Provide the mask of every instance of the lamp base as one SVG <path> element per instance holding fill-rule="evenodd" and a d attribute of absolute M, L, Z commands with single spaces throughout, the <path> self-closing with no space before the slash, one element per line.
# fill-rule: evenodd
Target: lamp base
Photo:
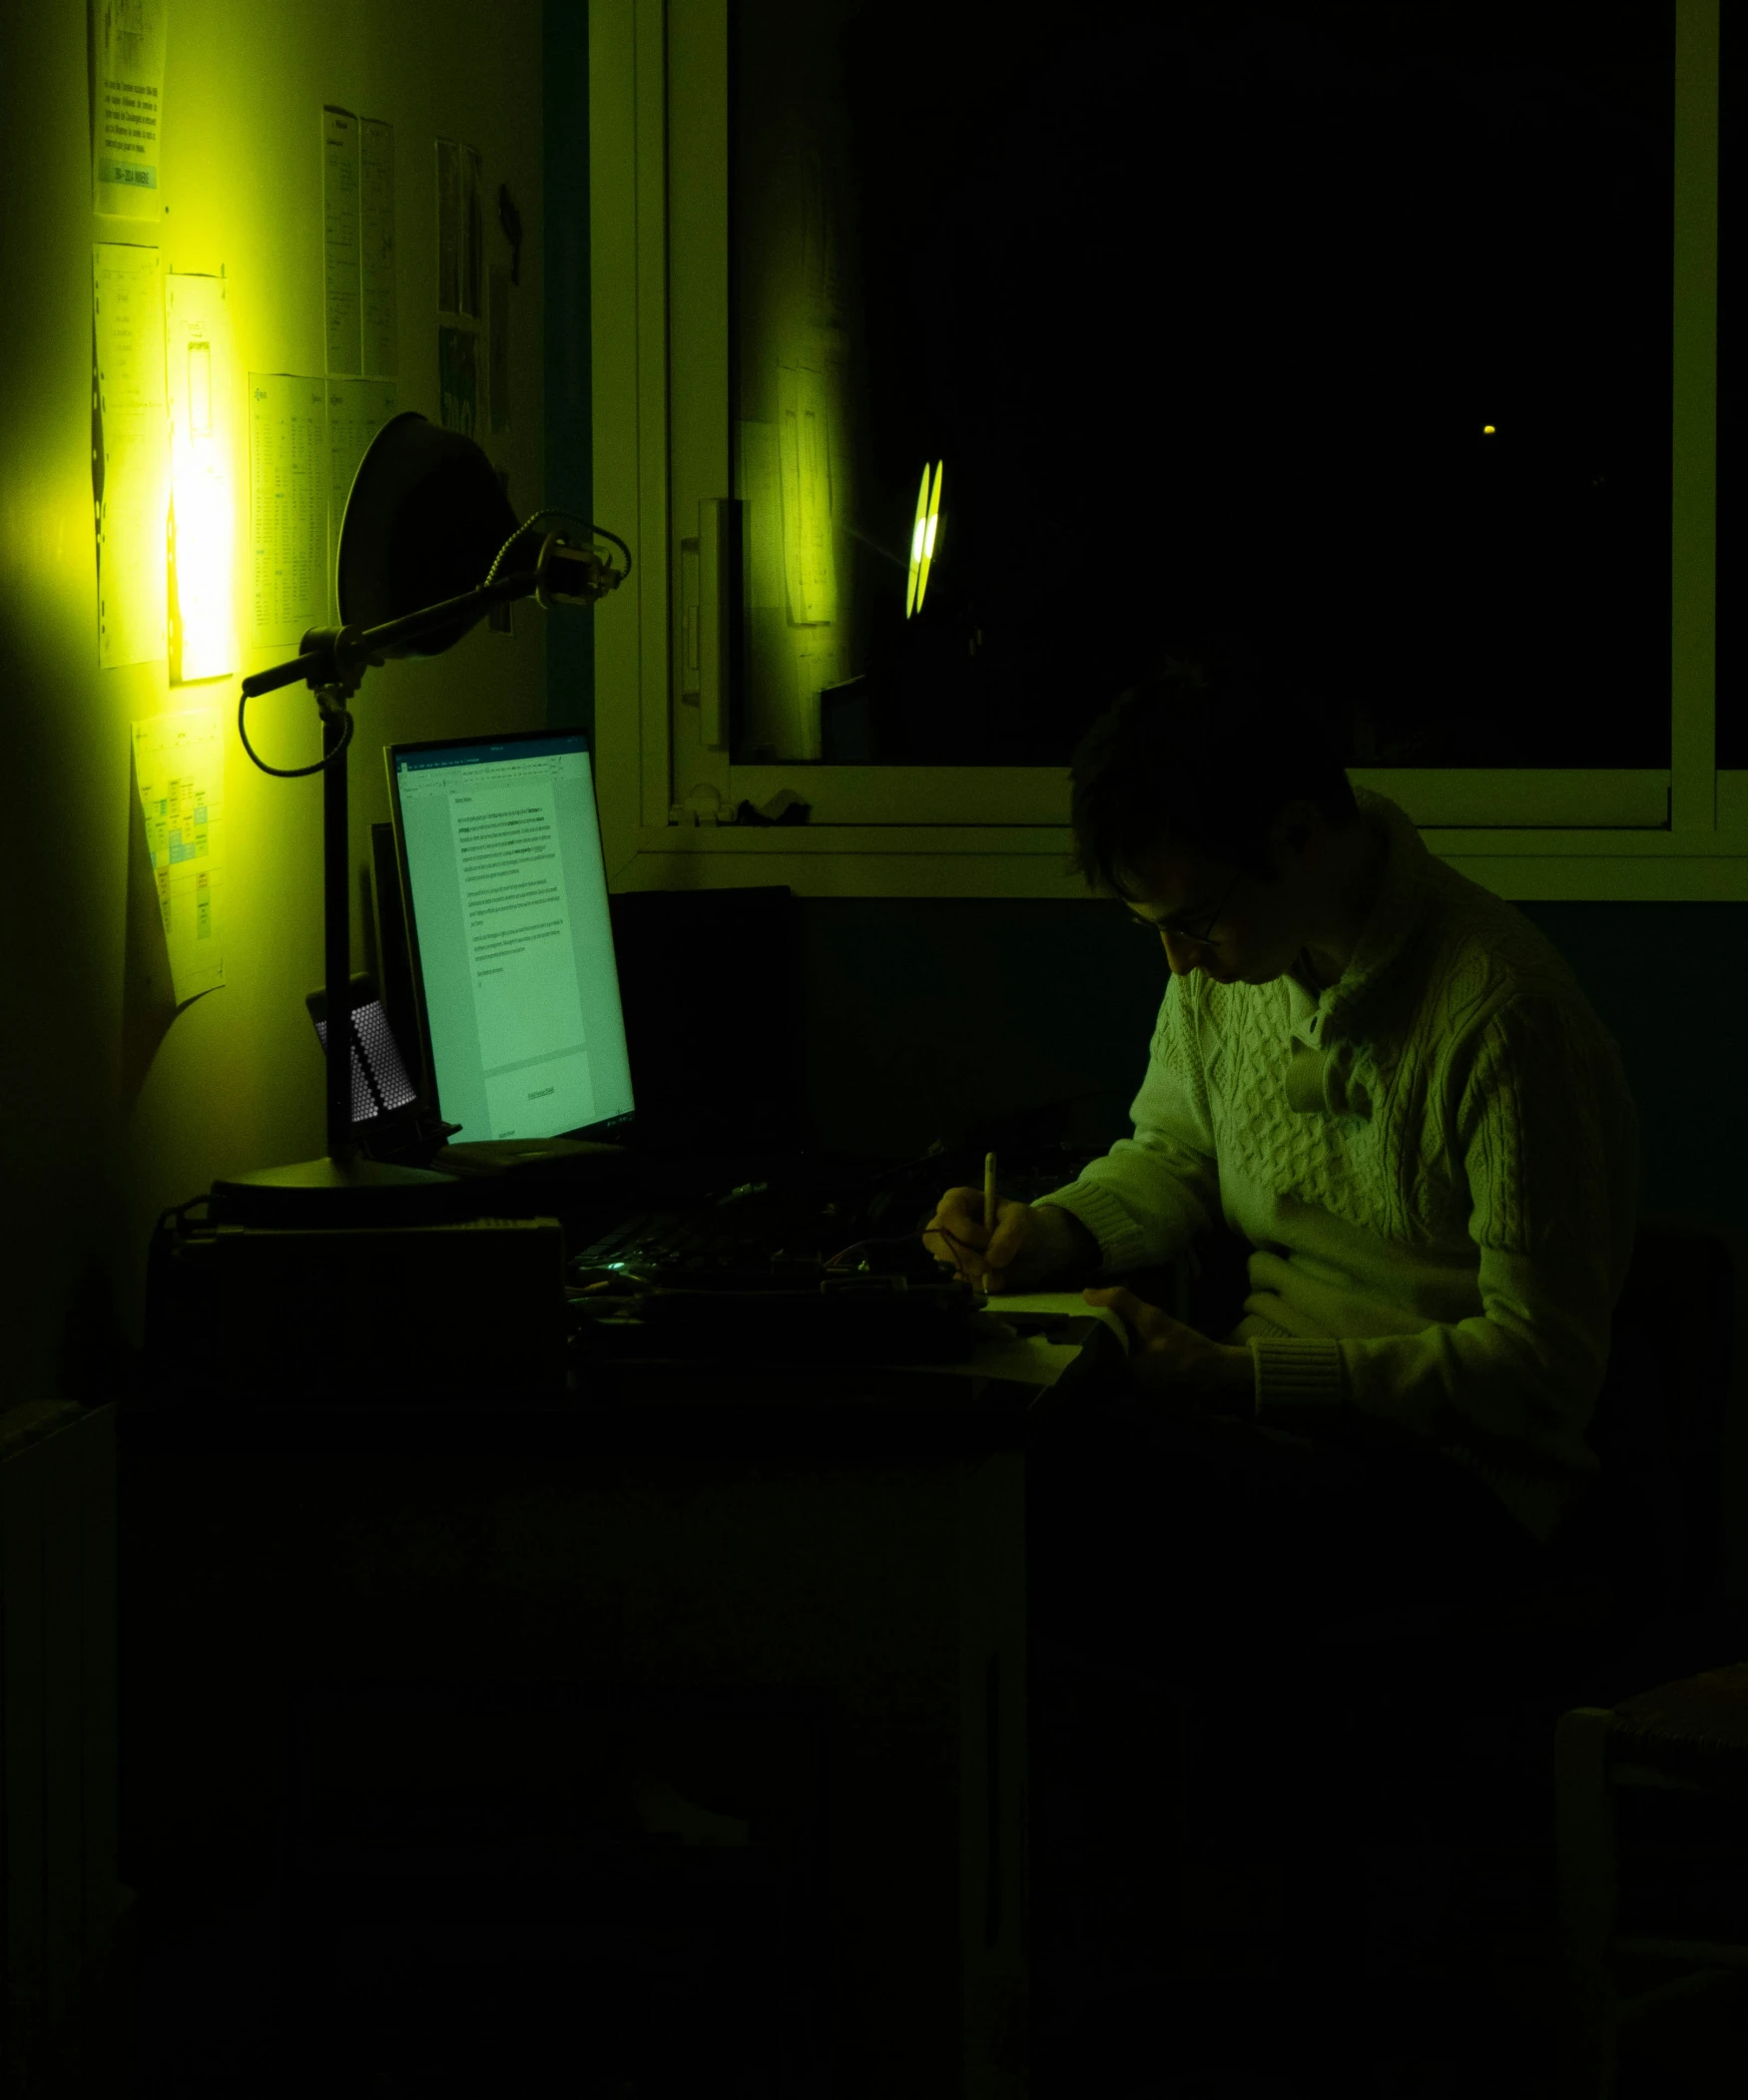
<path fill-rule="evenodd" d="M 215 1180 L 210 1193 L 215 1224 L 284 1229 L 328 1229 L 347 1226 L 409 1226 L 453 1223 L 468 1215 L 461 1185 L 454 1176 L 359 1157 L 345 1163 L 326 1158 L 246 1172 Z"/>

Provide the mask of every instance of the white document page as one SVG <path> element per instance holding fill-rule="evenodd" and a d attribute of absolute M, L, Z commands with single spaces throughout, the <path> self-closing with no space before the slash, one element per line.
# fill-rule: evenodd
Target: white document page
<path fill-rule="evenodd" d="M 595 1105 L 575 962 L 568 936 L 569 900 L 556 830 L 553 783 L 534 775 L 513 783 L 453 792 L 450 809 L 492 1138 L 523 1136 L 537 1118 L 549 1127 L 573 1129 L 595 1120 Z"/>
<path fill-rule="evenodd" d="M 167 0 L 90 0 L 89 44 L 94 72 L 93 179 L 97 213 L 160 223 L 164 209 L 159 193 L 159 167 L 162 130 L 162 97 L 167 49 Z"/>
<path fill-rule="evenodd" d="M 157 250 L 98 243 L 94 245 L 95 402 L 100 432 L 94 448 L 95 505 L 97 529 L 100 667 L 107 668 L 162 659 L 167 651 L 166 538 L 169 488 L 169 454 L 166 418 L 163 297 Z"/>
<path fill-rule="evenodd" d="M 358 374 L 361 370 L 361 298 L 359 194 L 360 160 L 358 119 L 349 112 L 327 106 L 322 112 L 322 168 L 325 321 L 325 360 L 328 373 Z"/>
<path fill-rule="evenodd" d="M 252 647 L 297 646 L 306 631 L 324 624 L 329 593 L 325 574 L 328 483 L 325 382 L 318 378 L 255 373 L 250 374 L 251 568 Z"/>
<path fill-rule="evenodd" d="M 360 222 L 362 373 L 374 376 L 395 376 L 398 371 L 398 345 L 393 126 L 366 118 L 361 124 L 360 165 Z"/>

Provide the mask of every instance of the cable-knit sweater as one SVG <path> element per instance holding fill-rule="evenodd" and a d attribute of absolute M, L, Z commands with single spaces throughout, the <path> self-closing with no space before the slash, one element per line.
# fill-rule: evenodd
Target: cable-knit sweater
<path fill-rule="evenodd" d="M 1389 840 L 1383 883 L 1342 979 L 1315 996 L 1292 975 L 1258 986 L 1217 984 L 1196 971 L 1169 981 L 1128 1137 L 1046 1201 L 1072 1212 L 1096 1238 L 1106 1275 L 1172 1261 L 1220 1218 L 1251 1246 L 1244 1317 L 1225 1339 L 1251 1348 L 1256 1419 L 1272 1426 L 1322 1428 L 1369 1441 L 1430 1443 L 1478 1474 L 1527 1533 L 1545 1543 L 1599 1470 L 1586 1434 L 1607 1361 L 1611 1316 L 1632 1250 L 1639 1185 L 1638 1117 L 1617 1047 L 1557 951 L 1517 909 L 1433 857 L 1398 804 L 1361 788 L 1362 817 Z"/>

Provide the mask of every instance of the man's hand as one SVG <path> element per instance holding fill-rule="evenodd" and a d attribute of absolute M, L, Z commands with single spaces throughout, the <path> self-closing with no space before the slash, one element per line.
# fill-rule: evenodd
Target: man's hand
<path fill-rule="evenodd" d="M 1130 1364 L 1134 1382 L 1145 1392 L 1171 1402 L 1210 1412 L 1226 1409 L 1248 1414 L 1255 1381 L 1251 1351 L 1243 1345 L 1218 1343 L 1120 1287 L 1086 1289 L 1082 1295 L 1087 1303 L 1115 1310 L 1131 1336 Z"/>
<path fill-rule="evenodd" d="M 989 1292 L 1023 1292 L 1046 1287 L 1050 1281 L 1069 1279 L 1097 1270 L 1097 1244 L 1084 1226 L 1058 1206 L 999 1200 L 994 1232 L 984 1231 L 982 1190 L 961 1186 L 946 1192 L 923 1232 L 924 1244 L 937 1261 L 951 1264 L 960 1275 Z"/>

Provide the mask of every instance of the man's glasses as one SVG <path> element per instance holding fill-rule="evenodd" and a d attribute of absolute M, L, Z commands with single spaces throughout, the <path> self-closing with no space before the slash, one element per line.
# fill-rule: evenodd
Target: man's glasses
<path fill-rule="evenodd" d="M 1201 917 L 1199 927 L 1187 924 L 1163 925 L 1159 922 L 1138 921 L 1155 933 L 1165 930 L 1180 932 L 1199 945 L 1217 946 L 1221 943 L 1211 935 L 1210 928 L 1219 921 L 1232 899 L 1243 886 L 1246 878 L 1241 872 L 1216 906 Z"/>

